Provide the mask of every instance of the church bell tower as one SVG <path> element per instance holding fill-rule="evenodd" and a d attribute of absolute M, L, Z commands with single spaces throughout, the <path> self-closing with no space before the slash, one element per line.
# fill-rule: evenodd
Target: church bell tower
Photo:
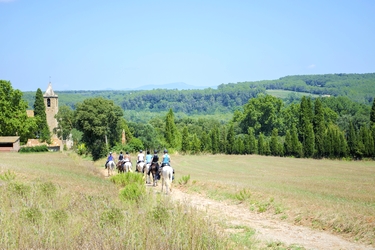
<path fill-rule="evenodd" d="M 58 124 L 57 120 L 56 120 L 55 116 L 58 112 L 58 95 L 54 93 L 51 82 L 50 81 L 47 89 L 43 96 L 46 109 L 46 113 L 47 123 L 52 136 L 52 138 L 57 138 L 57 136 L 53 131 L 54 128 L 57 128 Z"/>

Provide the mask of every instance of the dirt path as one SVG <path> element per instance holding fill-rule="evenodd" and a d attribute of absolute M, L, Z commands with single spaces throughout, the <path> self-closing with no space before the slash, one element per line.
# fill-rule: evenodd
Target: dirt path
<path fill-rule="evenodd" d="M 305 227 L 293 225 L 288 223 L 270 218 L 265 214 L 253 212 L 241 204 L 236 205 L 228 204 L 209 199 L 199 194 L 190 194 L 182 191 L 174 186 L 171 195 L 170 193 L 172 199 L 177 202 L 188 202 L 193 206 L 204 211 L 206 211 L 214 218 L 219 218 L 230 225 L 237 225 L 246 226 L 255 230 L 257 239 L 263 242 L 281 242 L 287 246 L 296 245 L 306 249 L 343 250 L 356 250 L 375 249 L 374 247 L 364 245 L 350 242 L 338 236 L 333 235 L 326 232 L 315 231 Z M 149 187 L 155 189 L 155 192 L 160 192 L 161 189 L 160 182 L 158 187 Z M 103 169 L 103 175 L 107 176 L 108 172 Z M 241 215 L 240 217 L 235 215 Z"/>

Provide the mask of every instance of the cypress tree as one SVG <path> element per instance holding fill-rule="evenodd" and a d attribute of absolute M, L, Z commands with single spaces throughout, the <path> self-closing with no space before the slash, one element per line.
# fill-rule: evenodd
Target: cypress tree
<path fill-rule="evenodd" d="M 264 155 L 266 154 L 265 145 L 265 141 L 263 133 L 262 132 L 259 134 L 258 143 L 258 154 L 260 155 Z"/>
<path fill-rule="evenodd" d="M 279 154 L 278 137 L 278 129 L 274 128 L 272 131 L 270 147 L 270 154 L 274 156 L 280 155 Z"/>
<path fill-rule="evenodd" d="M 201 142 L 195 133 L 194 132 L 191 144 L 191 152 L 195 154 L 198 154 L 200 152 L 201 146 Z"/>
<path fill-rule="evenodd" d="M 306 135 L 304 149 L 304 157 L 306 157 L 308 158 L 313 156 L 314 152 L 314 148 L 315 142 L 314 144 L 315 139 L 314 134 L 312 123 L 308 123 L 306 129 Z"/>
<path fill-rule="evenodd" d="M 222 128 L 220 130 L 220 136 L 219 141 L 220 139 L 219 148 L 220 153 L 226 153 L 227 149 L 227 130 L 226 126 L 222 126 Z"/>
<path fill-rule="evenodd" d="M 249 142 L 249 152 L 250 154 L 254 154 L 257 153 L 257 144 L 254 132 L 254 129 L 251 127 L 248 128 Z"/>
<path fill-rule="evenodd" d="M 317 98 L 315 102 L 314 115 L 313 126 L 315 138 L 315 154 L 317 158 L 321 158 L 323 155 L 324 147 L 323 149 L 324 143 L 324 136 L 325 132 L 324 117 L 324 113 L 322 105 L 320 98 Z"/>
<path fill-rule="evenodd" d="M 181 150 L 182 152 L 186 152 L 190 149 L 189 146 L 189 134 L 187 126 L 184 126 L 182 133 Z"/>
<path fill-rule="evenodd" d="M 228 131 L 227 140 L 227 144 L 228 142 L 226 149 L 227 149 L 226 153 L 228 154 L 232 154 L 233 153 L 234 139 L 235 141 L 234 129 L 233 124 L 231 124 Z"/>
<path fill-rule="evenodd" d="M 34 106 L 34 117 L 36 117 L 37 118 L 38 128 L 39 137 L 41 141 L 45 141 L 50 142 L 51 136 L 47 121 L 46 112 L 46 107 L 45 107 L 43 94 L 40 88 L 38 88 L 36 92 Z"/>
<path fill-rule="evenodd" d="M 370 114 L 370 121 L 371 125 L 375 124 L 375 97 L 373 100 L 372 108 Z"/>
<path fill-rule="evenodd" d="M 211 150 L 212 154 L 214 154 L 218 153 L 219 149 L 219 132 L 217 128 L 213 128 L 210 133 L 211 143 L 212 147 L 211 145 Z"/>
<path fill-rule="evenodd" d="M 170 109 L 166 116 L 165 131 L 165 139 L 167 143 L 168 143 L 170 147 L 176 148 L 177 146 L 179 136 L 177 128 L 175 124 L 174 118 L 174 114 L 172 109 Z"/>
<path fill-rule="evenodd" d="M 352 157 L 355 157 L 357 144 L 357 141 L 355 129 L 353 124 L 350 120 L 349 127 L 349 132 L 347 136 L 347 140 L 349 153 Z"/>
<path fill-rule="evenodd" d="M 198 138 L 200 141 L 201 142 L 200 149 L 201 152 L 207 152 L 211 151 L 211 141 L 209 136 L 204 130 L 199 138 Z"/>
<path fill-rule="evenodd" d="M 295 126 L 292 126 L 291 140 L 292 150 L 292 155 L 296 157 L 301 157 L 302 153 L 302 146 L 298 139 L 298 135 L 297 130 Z"/>
<path fill-rule="evenodd" d="M 290 156 L 292 154 L 293 150 L 291 137 L 290 130 L 287 130 L 286 132 L 284 144 L 284 151 L 286 156 Z"/>

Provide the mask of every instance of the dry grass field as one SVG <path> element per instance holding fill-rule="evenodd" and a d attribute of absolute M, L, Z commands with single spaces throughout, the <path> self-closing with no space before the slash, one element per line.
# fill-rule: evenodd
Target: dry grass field
<path fill-rule="evenodd" d="M 203 214 L 182 204 L 174 204 L 165 196 L 157 195 L 154 201 L 143 201 L 142 205 L 135 203 L 124 203 L 119 198 L 119 188 L 102 175 L 104 160 L 93 162 L 81 158 L 73 153 L 33 153 L 29 154 L 7 153 L 0 154 L 0 243 L 0 249 L 44 249 L 48 248 L 61 249 L 164 249 L 176 247 L 180 249 L 217 249 L 258 249 L 251 239 L 252 233 L 250 229 L 241 234 L 232 235 L 228 238 L 226 233 Z M 176 171 L 174 186 L 182 191 L 228 203 L 245 205 L 249 211 L 263 214 L 278 220 L 319 230 L 342 236 L 353 242 L 363 243 L 371 246 L 375 245 L 375 163 L 371 161 L 347 161 L 300 159 L 257 156 L 201 155 L 197 156 L 172 154 L 172 164 Z M 281 247 L 270 243 L 268 249 L 304 249 L 299 247 Z M 190 175 L 188 184 L 179 185 L 179 180 Z M 161 223 L 159 218 L 167 218 L 167 223 Z"/>
<path fill-rule="evenodd" d="M 374 245 L 375 241 L 375 161 L 356 161 L 322 160 L 269 157 L 254 155 L 244 156 L 210 155 L 193 156 L 173 155 L 172 162 L 176 172 L 176 177 L 190 175 L 191 183 L 187 188 L 189 192 L 196 192 L 217 200 L 231 200 L 235 202 L 241 201 L 246 203 L 250 210 L 269 214 L 276 218 L 296 224 L 310 227 L 315 229 L 328 231 L 345 237 L 354 242 L 363 242 Z"/>

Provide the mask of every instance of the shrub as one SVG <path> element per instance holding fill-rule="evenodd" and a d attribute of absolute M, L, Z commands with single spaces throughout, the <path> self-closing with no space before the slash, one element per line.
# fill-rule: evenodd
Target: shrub
<path fill-rule="evenodd" d="M 141 185 L 137 183 L 133 183 L 126 185 L 120 192 L 120 199 L 124 201 L 139 201 L 146 193 L 145 185 L 142 183 Z"/>
<path fill-rule="evenodd" d="M 113 208 L 103 212 L 100 217 L 100 223 L 101 227 L 102 227 L 108 224 L 111 225 L 120 225 L 121 221 L 123 220 L 124 216 L 121 212 L 121 210 L 117 208 Z"/>
<path fill-rule="evenodd" d="M 31 208 L 24 209 L 22 213 L 23 217 L 28 221 L 32 222 L 33 223 L 38 223 L 41 219 L 42 217 L 42 213 L 39 208 L 35 207 L 31 207 Z"/>
<path fill-rule="evenodd" d="M 68 218 L 68 213 L 64 210 L 63 210 L 59 209 L 61 210 L 56 210 L 52 211 L 52 217 L 54 221 L 60 225 L 62 225 L 66 223 Z"/>
<path fill-rule="evenodd" d="M 244 189 L 239 192 L 240 193 L 235 194 L 235 198 L 240 201 L 242 202 L 250 198 L 251 196 L 251 192 L 249 190 L 245 189 Z"/>
<path fill-rule="evenodd" d="M 15 173 L 9 170 L 3 174 L 0 174 L 0 179 L 4 181 L 8 181 L 13 180 L 15 179 L 16 175 Z"/>
<path fill-rule="evenodd" d="M 11 192 L 15 193 L 20 196 L 25 197 L 30 193 L 31 187 L 27 185 L 22 183 L 14 182 L 15 183 L 10 183 L 9 188 Z"/>
<path fill-rule="evenodd" d="M 185 185 L 189 182 L 190 178 L 190 175 L 186 175 L 188 176 L 182 176 L 178 181 L 179 184 L 181 185 Z"/>
<path fill-rule="evenodd" d="M 51 182 L 48 182 L 40 184 L 40 187 L 41 193 L 47 197 L 51 197 L 50 198 L 55 196 L 56 194 L 57 189 L 55 185 Z"/>
<path fill-rule="evenodd" d="M 143 175 L 141 175 L 137 173 L 128 172 L 123 174 L 118 174 L 111 177 L 110 180 L 114 183 L 123 187 L 133 183 L 137 183 L 141 185 L 143 184 Z"/>
<path fill-rule="evenodd" d="M 21 153 L 26 153 L 43 152 L 48 152 L 48 148 L 47 145 L 39 145 L 41 146 L 25 147 L 21 147 L 19 151 Z"/>

